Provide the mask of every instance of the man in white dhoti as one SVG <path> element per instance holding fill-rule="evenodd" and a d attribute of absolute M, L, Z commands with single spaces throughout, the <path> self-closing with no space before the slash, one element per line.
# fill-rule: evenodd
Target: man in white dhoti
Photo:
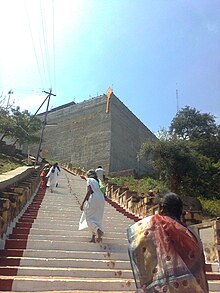
<path fill-rule="evenodd" d="M 100 191 L 99 183 L 96 172 L 93 170 L 89 170 L 87 173 L 87 192 L 85 197 L 82 203 L 80 208 L 83 212 L 79 223 L 79 230 L 81 230 L 88 227 L 91 230 L 92 234 L 92 238 L 90 242 L 100 242 L 102 239 L 103 234 L 104 234 L 102 230 L 102 222 L 104 211 L 105 201 L 104 196 L 101 190 Z"/>
<path fill-rule="evenodd" d="M 59 165 L 56 162 L 50 169 L 46 176 L 47 178 L 48 176 L 48 180 L 47 185 L 50 189 L 51 193 L 53 192 L 55 187 L 56 187 L 59 170 L 57 166 Z"/>

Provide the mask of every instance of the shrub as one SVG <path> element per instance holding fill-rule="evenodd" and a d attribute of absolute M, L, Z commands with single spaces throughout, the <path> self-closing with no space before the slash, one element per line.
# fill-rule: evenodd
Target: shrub
<path fill-rule="evenodd" d="M 115 184 L 119 186 L 128 187 L 130 191 L 131 190 L 136 191 L 139 193 L 146 193 L 151 189 L 157 192 L 158 191 L 161 193 L 166 192 L 168 191 L 163 182 L 154 179 L 149 177 L 145 177 L 141 179 L 134 179 L 134 178 L 130 176 L 131 177 L 125 177 L 109 178 L 109 183 Z"/>
<path fill-rule="evenodd" d="M 203 197 L 198 197 L 201 203 L 203 208 L 203 212 L 204 216 L 213 217 L 220 217 L 220 200 L 214 199 L 207 199 Z"/>

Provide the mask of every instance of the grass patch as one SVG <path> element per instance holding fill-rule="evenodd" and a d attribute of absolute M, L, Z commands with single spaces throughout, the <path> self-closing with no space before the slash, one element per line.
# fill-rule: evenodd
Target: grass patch
<path fill-rule="evenodd" d="M 15 158 L 17 157 L 12 157 L 5 154 L 0 154 L 0 174 L 13 170 L 19 167 L 25 165 L 20 161 L 22 160 Z"/>

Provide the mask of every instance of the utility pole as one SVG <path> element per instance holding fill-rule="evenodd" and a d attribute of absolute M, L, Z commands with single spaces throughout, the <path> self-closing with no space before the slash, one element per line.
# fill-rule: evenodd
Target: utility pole
<path fill-rule="evenodd" d="M 39 110 L 46 101 L 47 99 L 47 104 L 46 111 L 44 116 L 44 120 L 42 124 L 42 129 L 39 145 L 37 154 L 35 162 L 35 167 L 38 163 L 39 157 L 40 156 L 41 148 L 43 140 L 44 131 L 47 123 L 47 116 L 49 107 L 50 99 L 51 96 L 57 96 L 54 94 L 52 94 L 52 90 L 51 88 L 49 92 L 43 91 L 43 92 L 47 94 L 47 96 L 44 101 L 41 105 L 39 109 L 37 110 Z"/>

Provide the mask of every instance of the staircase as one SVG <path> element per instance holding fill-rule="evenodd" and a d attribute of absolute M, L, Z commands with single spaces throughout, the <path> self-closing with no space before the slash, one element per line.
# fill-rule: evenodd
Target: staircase
<path fill-rule="evenodd" d="M 91 236 L 88 230 L 78 231 L 78 224 L 81 214 L 79 206 L 85 196 L 86 184 L 84 180 L 63 170 L 61 171 L 59 179 L 59 185 L 55 193 L 39 189 L 31 204 L 16 224 L 12 232 L 4 244 L 4 249 L 0 251 L 0 288 L 1 292 L 91 292 L 135 292 L 134 282 L 127 253 L 127 248 L 126 229 L 129 225 L 135 222 L 121 214 L 114 208 L 110 204 L 106 203 L 103 225 L 105 234 L 101 244 L 89 242 Z"/>
<path fill-rule="evenodd" d="M 105 208 L 103 225 L 105 234 L 102 243 L 89 243 L 91 236 L 88 230 L 78 231 L 78 225 L 81 214 L 79 206 L 85 196 L 86 182 L 78 176 L 74 176 L 62 169 L 59 179 L 59 185 L 54 193 L 39 189 L 31 204 L 16 224 L 8 238 L 3 244 L 4 249 L 0 250 L 0 292 L 70 292 L 90 293 L 99 292 L 122 292 L 135 292 L 135 286 L 127 252 L 127 242 L 126 231 L 127 227 L 137 221 L 137 217 L 130 215 L 119 206 L 108 199 Z M 209 282 L 210 292 L 220 292 L 220 281 L 213 280 Z"/>

